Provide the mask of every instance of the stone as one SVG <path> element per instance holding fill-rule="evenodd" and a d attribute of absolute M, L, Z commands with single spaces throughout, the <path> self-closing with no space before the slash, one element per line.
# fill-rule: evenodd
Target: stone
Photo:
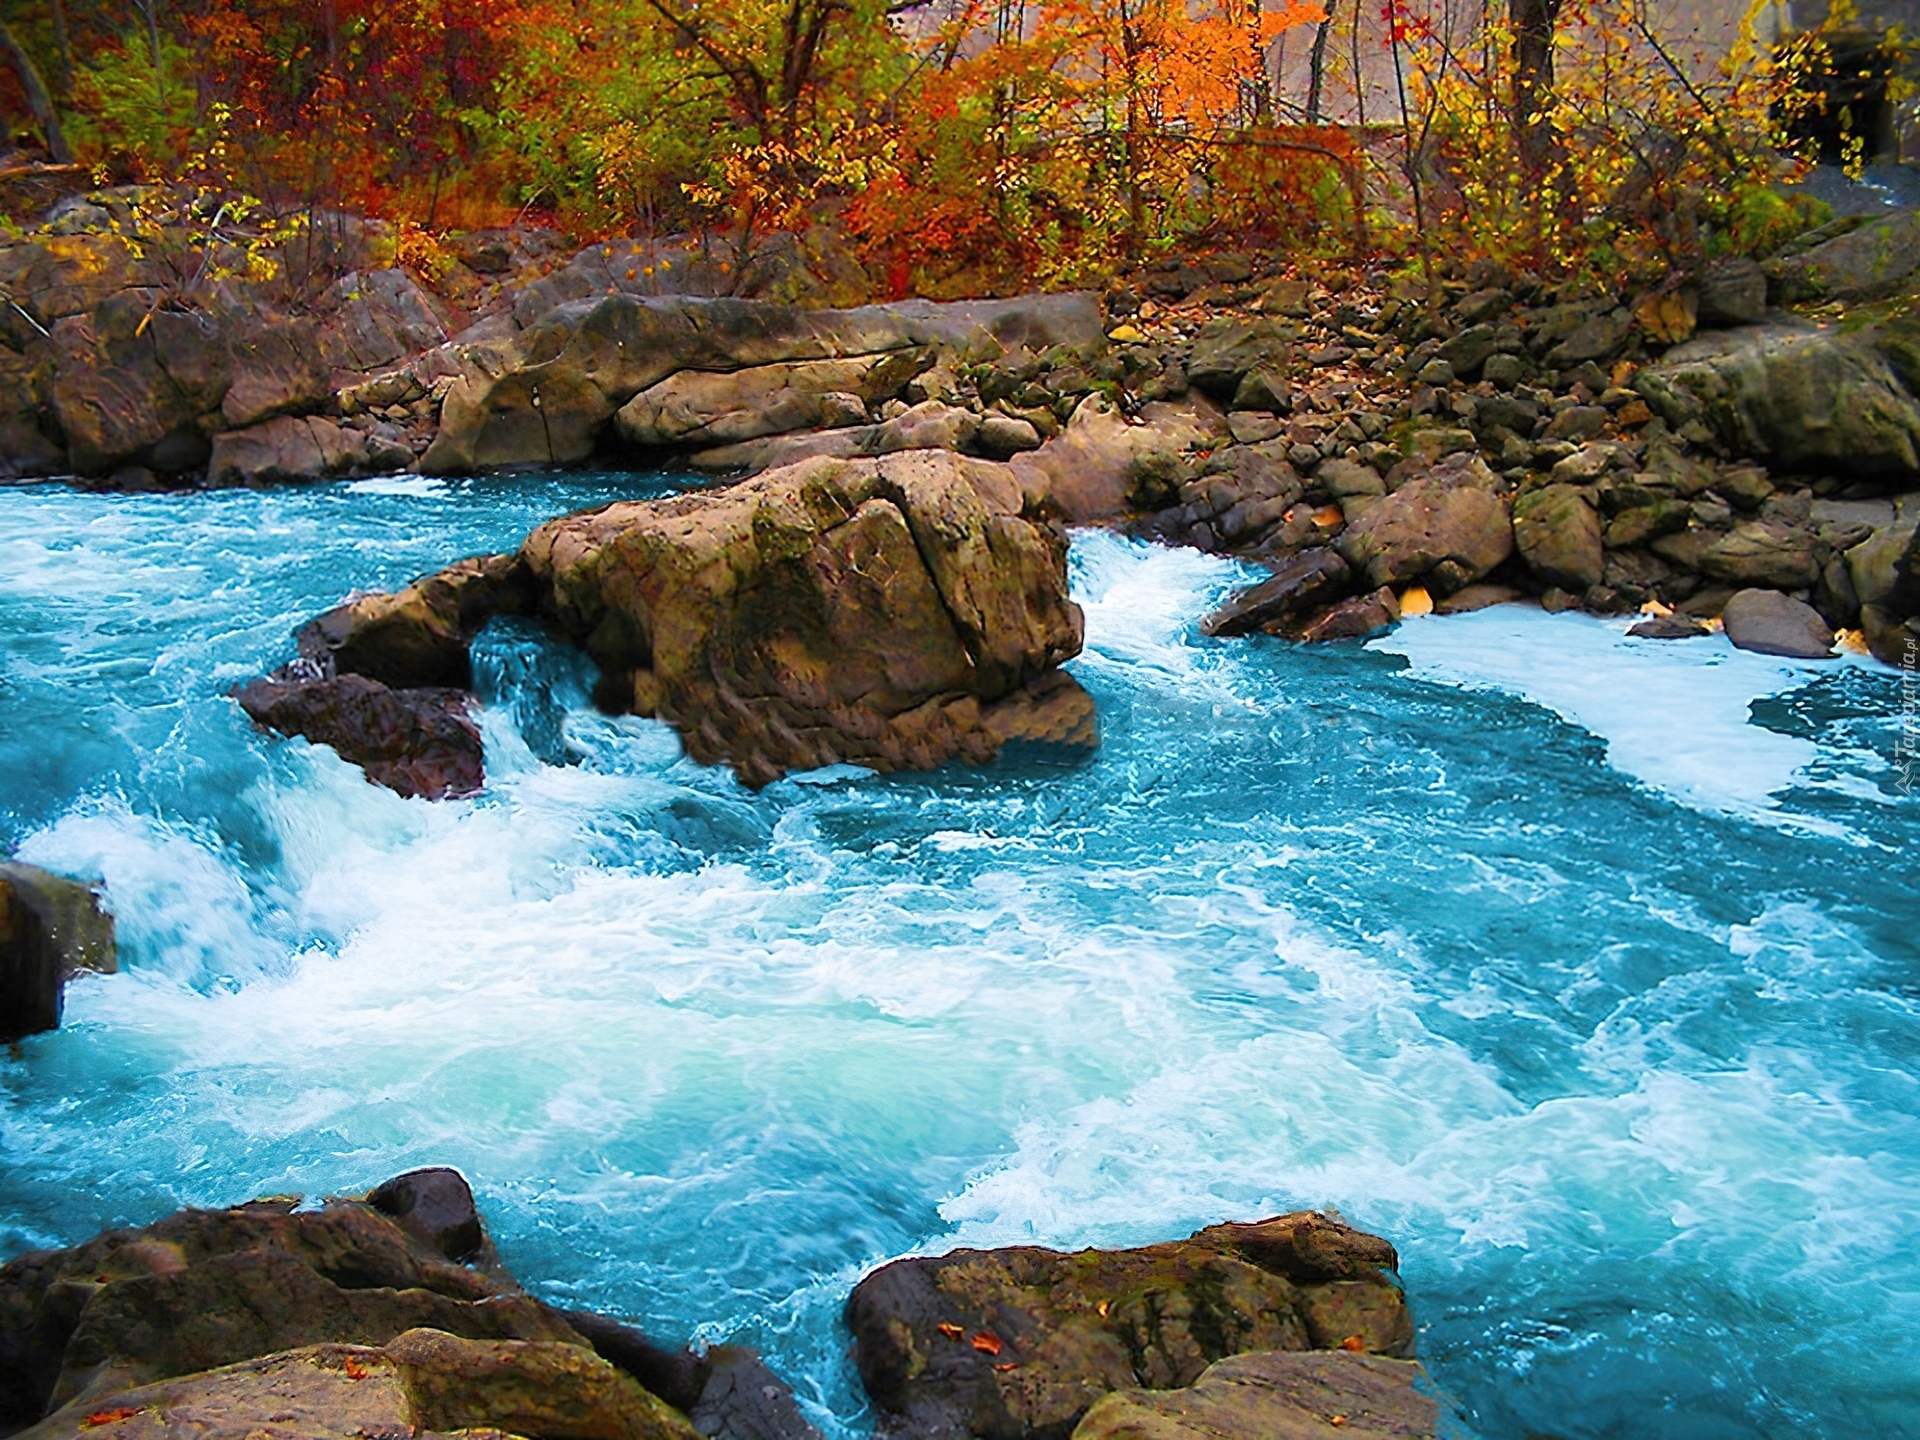
<path fill-rule="evenodd" d="M 1732 531 L 1710 544 L 1700 556 L 1699 568 L 1705 575 L 1734 584 L 1794 590 L 1810 588 L 1817 581 L 1819 573 L 1814 552 L 1814 538 L 1809 531 L 1764 521 L 1751 521 L 1736 525 Z"/>
<path fill-rule="evenodd" d="M 1736 648 L 1767 654 L 1807 659 L 1831 658 L 1834 635 L 1815 609 L 1774 589 L 1749 588 L 1738 591 L 1725 604 L 1722 614 L 1725 635 Z"/>
<path fill-rule="evenodd" d="M 1214 1363 L 1188 1388 L 1169 1390 L 1122 1389 L 1098 1401 L 1073 1431 L 1071 1440 L 1337 1440 L 1430 1440 L 1439 1433 L 1440 1413 L 1437 1403 L 1415 1386 L 1424 1374 L 1415 1362 L 1341 1352 L 1276 1352 L 1243 1353 Z"/>
<path fill-rule="evenodd" d="M 698 1434 L 688 1420 L 587 1347 L 557 1340 L 475 1340 L 424 1327 L 404 1332 L 386 1343 L 382 1351 L 397 1369 L 414 1424 L 425 1431 L 452 1432 L 480 1428 L 549 1440 L 694 1440 Z"/>
<path fill-rule="evenodd" d="M 403 442 L 374 433 L 351 429 L 325 417 L 288 417 L 218 434 L 213 439 L 207 477 L 208 484 L 215 487 L 257 486 L 392 473 L 410 468 L 415 456 Z"/>
<path fill-rule="evenodd" d="M 687 458 L 691 468 L 713 472 L 751 473 L 793 465 L 807 459 L 868 457 L 926 448 L 956 452 L 976 449 L 981 417 L 967 409 L 930 399 L 910 406 L 895 399 L 881 407 L 882 421 L 877 424 L 805 434 L 778 435 L 702 450 Z"/>
<path fill-rule="evenodd" d="M 1439 388 L 1447 387 L 1456 383 L 1457 375 L 1451 364 L 1444 359 L 1435 357 L 1422 366 L 1417 375 L 1419 383 Z"/>
<path fill-rule="evenodd" d="M 1291 412 L 1293 403 L 1291 391 L 1283 374 L 1275 369 L 1263 366 L 1249 371 L 1240 380 L 1234 392 L 1229 409 L 1236 411 L 1262 411 L 1277 415 L 1285 415 Z"/>
<path fill-rule="evenodd" d="M 440 688 L 393 689 L 365 676 L 348 674 L 330 678 L 259 679 L 235 690 L 234 697 L 254 722 L 287 736 L 298 735 L 334 749 L 344 760 L 362 767 L 370 780 L 406 797 L 434 799 L 472 795 L 484 787 L 483 748 L 478 729 L 466 712 L 470 697 L 463 690 Z"/>
<path fill-rule="evenodd" d="M 1576 444 L 1598 439 L 1605 430 L 1608 413 L 1603 407 L 1591 405 L 1575 405 L 1562 410 L 1549 421 L 1542 438 L 1551 441 L 1557 440 L 1568 441 Z"/>
<path fill-rule="evenodd" d="M 870 413 L 867 403 L 860 395 L 850 392 L 827 391 L 818 396 L 820 423 L 823 428 L 842 428 L 869 423 Z"/>
<path fill-rule="evenodd" d="M 1920 505 L 1909 500 L 1903 515 L 1897 520 L 1874 531 L 1867 540 L 1852 547 L 1846 555 L 1853 590 L 1859 603 L 1892 615 L 1905 616 L 1920 614 Z"/>
<path fill-rule="evenodd" d="M 1872 219 L 1851 230 L 1796 253 L 1776 258 L 1765 267 L 1782 303 L 1791 305 L 1813 300 L 1857 302 L 1888 296 L 1903 286 L 1920 268 L 1920 217 L 1912 211 L 1904 211 Z"/>
<path fill-rule="evenodd" d="M 1603 539 L 1599 517 L 1582 488 L 1563 484 L 1552 484 L 1521 496 L 1513 506 L 1514 543 L 1530 571 L 1545 584 L 1578 594 L 1601 581 L 1604 567 Z"/>
<path fill-rule="evenodd" d="M 1471 612 L 1496 605 L 1515 602 L 1523 598 L 1522 592 L 1515 587 L 1487 582 L 1478 582 L 1464 587 L 1450 596 L 1436 602 L 1433 613 L 1444 616 Z"/>
<path fill-rule="evenodd" d="M 1548 352 L 1545 358 L 1549 366 L 1563 370 L 1585 363 L 1609 360 L 1626 346 L 1634 328 L 1633 315 L 1623 307 L 1583 321 Z"/>
<path fill-rule="evenodd" d="M 1038 449 L 1043 441 L 1034 425 L 1027 420 L 998 413 L 990 413 L 981 419 L 974 438 L 974 447 L 983 455 L 994 460 L 1006 460 L 1017 454 Z"/>
<path fill-rule="evenodd" d="M 683 370 L 638 393 L 615 413 L 615 426 L 622 440 L 633 447 L 686 446 L 710 447 L 827 424 L 826 395 L 853 394 L 859 414 L 851 423 L 865 424 L 867 408 L 896 396 L 915 375 L 931 366 L 936 354 L 931 348 L 911 348 L 877 355 L 754 366 L 726 372 Z M 834 408 L 841 417 L 854 408 L 842 401 Z"/>
<path fill-rule="evenodd" d="M 863 1278 L 848 1301 L 846 1317 L 854 1336 L 856 1366 L 880 1417 L 875 1435 L 894 1440 L 960 1435 L 1008 1437 L 1063 1435 L 1106 1393 L 1141 1385 L 1163 1388 L 1192 1384 L 1213 1361 L 1244 1351 L 1335 1349 L 1349 1344 L 1362 1353 L 1409 1355 L 1414 1335 L 1403 1297 L 1390 1274 L 1397 1261 L 1389 1244 L 1308 1211 L 1252 1225 L 1211 1227 L 1184 1241 L 1124 1251 L 1084 1251 L 1069 1255 L 1027 1246 L 991 1251 L 965 1250 L 893 1262 Z"/>
<path fill-rule="evenodd" d="M 819 1433 L 802 1415 L 790 1388 L 774 1374 L 751 1348 L 741 1346 L 723 1345 L 710 1347 L 705 1358 L 711 1375 L 697 1401 L 689 1409 L 689 1419 L 702 1436 L 733 1440 L 819 1440 Z"/>
<path fill-rule="evenodd" d="M 1258 368 L 1284 372 L 1290 358 L 1294 328 L 1278 321 L 1223 318 L 1208 322 L 1197 334 L 1186 370 L 1188 381 L 1219 400 L 1230 400 L 1246 375 Z"/>
<path fill-rule="evenodd" d="M 1862 605 L 1860 613 L 1860 623 L 1870 654 L 1883 663 L 1900 668 L 1906 675 L 1920 671 L 1920 617 L 1900 617 L 1878 606 Z"/>
<path fill-rule="evenodd" d="M 1643 504 L 1622 509 L 1607 524 L 1604 541 L 1608 549 L 1623 549 L 1642 544 L 1653 538 L 1685 528 L 1691 516 L 1690 505 L 1677 499 L 1660 497 Z"/>
<path fill-rule="evenodd" d="M 1707 626 L 1690 616 L 1678 613 L 1665 616 L 1653 616 L 1630 627 L 1627 633 L 1630 637 L 1664 640 L 1697 638 L 1711 633 Z"/>
<path fill-rule="evenodd" d="M 1714 329 L 1755 323 L 1764 316 L 1767 305 L 1767 277 L 1758 262 L 1743 257 L 1711 263 L 1699 282 L 1697 321 L 1701 329 Z"/>
<path fill-rule="evenodd" d="M 723 371 L 933 348 L 940 358 L 1023 348 L 1036 354 L 1057 344 L 1094 354 L 1106 346 L 1097 296 L 1072 293 L 938 304 L 926 301 L 816 311 L 762 301 L 606 292 L 585 295 L 531 310 L 526 328 L 498 340 L 458 347 L 457 370 L 444 394 L 439 432 L 420 462 L 424 474 L 453 474 L 526 464 L 576 464 L 591 456 L 619 410 L 635 396 L 682 370 Z"/>
<path fill-rule="evenodd" d="M 318 336 L 318 355 L 332 369 L 366 372 L 392 364 L 438 345 L 448 338 L 448 332 L 435 300 L 404 270 L 391 268 L 346 274 L 334 283 L 318 299 L 315 308 L 323 317 Z"/>
<path fill-rule="evenodd" d="M 1364 638 L 1387 629 L 1401 617 L 1398 602 L 1391 587 L 1383 586 L 1370 594 L 1351 596 L 1311 614 L 1290 619 L 1281 626 L 1279 633 L 1294 641 L 1308 643 Z"/>
<path fill-rule="evenodd" d="M 112 973 L 118 968 L 113 915 L 102 909 L 98 888 L 21 863 L 0 863 L 0 1045 L 58 1027 L 61 1021 L 64 985 L 77 970 Z"/>
<path fill-rule="evenodd" d="M 500 1263 L 487 1235 L 468 1182 L 460 1172 L 449 1167 L 432 1167 L 408 1172 L 382 1183 L 366 1196 L 367 1203 L 400 1226 L 403 1231 L 451 1261 L 491 1269 Z"/>
<path fill-rule="evenodd" d="M 1154 401 L 1143 407 L 1137 419 L 1130 420 L 1103 397 L 1090 397 L 1078 406 L 1065 430 L 1036 450 L 1013 458 L 1010 464 L 1030 510 L 1056 512 L 1070 523 L 1085 524 L 1122 518 L 1136 511 L 1155 509 L 1169 501 L 1196 467 L 1203 452 L 1211 452 L 1232 442 L 1225 416 L 1203 395 L 1190 395 L 1179 401 Z"/>
<path fill-rule="evenodd" d="M 1386 482 L 1373 467 L 1342 459 L 1329 459 L 1320 466 L 1315 475 L 1317 484 L 1338 500 L 1357 495 L 1378 496 L 1386 494 Z"/>
<path fill-rule="evenodd" d="M 1668 352 L 1658 364 L 1642 368 L 1633 383 L 1654 410 L 1676 431 L 1700 423 L 1730 451 L 1760 459 L 1780 470 L 1836 470 L 1864 475 L 1911 475 L 1920 472 L 1920 405 L 1881 346 L 1886 334 L 1874 326 L 1849 333 L 1786 321 L 1705 334 Z"/>
<path fill-rule="evenodd" d="M 1376 504 L 1345 531 L 1337 544 L 1341 554 L 1369 586 L 1399 589 L 1420 581 L 1439 599 L 1484 576 L 1513 552 L 1514 534 L 1505 502 L 1485 484 L 1456 482 L 1450 475 L 1432 472 L 1404 484 Z"/>
<path fill-rule="evenodd" d="M 1330 601 L 1346 588 L 1350 574 L 1349 567 L 1334 550 L 1314 547 L 1300 552 L 1281 564 L 1271 578 L 1236 593 L 1200 621 L 1202 634 L 1222 638 L 1243 635 L 1276 625 L 1282 618 Z"/>
<path fill-rule="evenodd" d="M 1499 342 L 1499 333 L 1492 324 L 1470 324 L 1440 346 L 1436 357 L 1452 374 L 1469 381 L 1479 374 L 1483 365 L 1493 354 Z M 1428 380 L 1424 383 L 1437 384 L 1446 382 Z"/>
<path fill-rule="evenodd" d="M 334 1200 L 320 1209 L 291 1214 L 288 1201 L 266 1201 L 224 1210 L 186 1210 L 138 1230 L 110 1230 L 71 1250 L 29 1252 L 0 1268 L 0 1425 L 29 1425 L 51 1411 L 137 1386 L 318 1343 L 380 1345 L 414 1327 L 426 1326 L 475 1339 L 524 1339 L 581 1343 L 570 1327 L 511 1283 L 452 1262 L 365 1203 Z"/>
<path fill-rule="evenodd" d="M 363 675 L 396 689 L 470 686 L 469 641 L 496 614 L 524 614 L 534 604 L 535 580 L 518 553 L 464 559 L 393 594 L 366 594 L 323 614 L 302 628 L 296 638 L 301 658 L 318 667 L 314 675 L 323 678 L 339 674 Z"/>
<path fill-rule="evenodd" d="M 1482 379 L 1502 390 L 1509 390 L 1525 381 L 1530 371 L 1525 359 L 1517 354 L 1495 353 L 1487 358 L 1482 367 L 1481 373 Z"/>

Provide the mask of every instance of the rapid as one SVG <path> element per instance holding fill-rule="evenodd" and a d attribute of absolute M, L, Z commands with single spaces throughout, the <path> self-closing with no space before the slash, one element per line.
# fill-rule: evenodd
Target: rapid
<path fill-rule="evenodd" d="M 466 802 L 400 800 L 324 749 L 256 732 L 225 692 L 291 655 L 291 629 L 356 588 L 390 588 L 574 507 L 672 489 L 664 477 L 579 475 L 464 482 L 405 480 L 174 496 L 94 496 L 51 484 L 0 491 L 0 849 L 59 872 L 104 878 L 124 973 L 73 982 L 64 1027 L 0 1054 L 0 1259 L 194 1205 L 360 1189 L 414 1165 L 455 1164 L 469 1175 L 507 1263 L 538 1295 L 623 1316 L 664 1338 L 755 1343 L 835 1440 L 870 1429 L 838 1314 L 850 1285 L 882 1259 L 967 1244 L 1146 1244 L 1219 1220 L 1324 1206 L 1398 1244 L 1428 1369 L 1475 1434 L 1493 1437 L 1920 1436 L 1920 802 L 1901 790 L 1895 750 L 1912 701 L 1897 672 L 1864 661 L 1790 662 L 1735 652 L 1722 640 L 1632 642 L 1620 623 L 1513 608 L 1411 621 L 1365 646 L 1203 640 L 1195 621 L 1248 572 L 1227 561 L 1088 531 L 1072 547 L 1088 646 L 1071 668 L 1099 702 L 1103 746 L 1087 765 L 1010 755 L 993 767 L 883 776 L 841 766 L 753 791 L 686 759 L 666 726 L 592 711 L 590 663 L 524 627 L 496 623 L 475 646 L 490 785 Z"/>

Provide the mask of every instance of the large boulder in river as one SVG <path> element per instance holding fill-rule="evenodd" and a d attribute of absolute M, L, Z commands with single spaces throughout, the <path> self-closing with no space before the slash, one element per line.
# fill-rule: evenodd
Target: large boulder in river
<path fill-rule="evenodd" d="M 1438 596 L 1448 595 L 1487 574 L 1514 552 L 1514 533 L 1506 501 L 1493 491 L 1491 475 L 1476 457 L 1451 457 L 1372 504 L 1347 527 L 1336 544 L 1341 554 L 1371 587 L 1391 586 L 1398 589 L 1418 581 Z"/>
<path fill-rule="evenodd" d="M 876 355 L 776 364 L 722 372 L 683 370 L 637 394 L 616 413 L 616 428 L 627 444 L 643 447 L 675 446 L 712 447 L 821 425 L 827 396 L 853 394 L 868 405 L 895 395 L 911 378 L 934 362 L 932 349 L 907 349 Z"/>
<path fill-rule="evenodd" d="M 493 613 L 536 612 L 588 652 L 603 672 L 594 697 L 605 708 L 669 720 L 698 761 L 730 763 L 748 784 L 763 785 L 788 770 L 849 761 L 883 769 L 932 767 L 956 757 L 983 762 L 1014 738 L 1084 750 L 1093 744 L 1091 701 L 1058 666 L 1081 648 L 1082 615 L 1067 593 L 1064 535 L 1023 515 L 1021 490 L 1008 467 L 929 449 L 870 459 L 813 459 L 719 491 L 616 505 L 551 521 L 531 534 L 518 553 L 464 562 L 392 595 L 366 596 L 321 617 L 301 634 L 302 657 L 326 673 L 371 675 L 394 687 L 462 682 L 469 639 Z"/>
<path fill-rule="evenodd" d="M 875 1434 L 888 1440 L 967 1436 L 998 1440 L 1064 1435 L 1104 1394 L 1143 1385 L 1157 1389 L 1192 1385 L 1213 1362 L 1244 1352 L 1339 1350 L 1403 1357 L 1412 1354 L 1415 1331 L 1393 1275 L 1398 1260 L 1391 1244 L 1311 1211 L 1255 1223 L 1212 1226 L 1187 1240 L 1133 1250 L 1060 1253 L 1030 1246 L 895 1261 L 864 1278 L 846 1306 L 857 1368 L 881 1418 Z"/>
<path fill-rule="evenodd" d="M 1191 1386 L 1174 1390 L 1130 1389 L 1116 1392 L 1097 1402 L 1072 1432 L 1071 1440 L 1331 1440 L 1432 1440 L 1440 1424 L 1439 1405 L 1416 1385 L 1425 1378 L 1421 1366 L 1409 1361 L 1336 1351 L 1332 1352 L 1267 1352 L 1234 1356 L 1211 1365 Z"/>
<path fill-rule="evenodd" d="M 1023 347 L 1037 352 L 1057 344 L 1096 349 L 1106 344 L 1098 299 L 1081 293 L 938 304 L 922 301 L 840 310 L 808 310 L 756 301 L 614 294 L 555 306 L 514 335 L 460 348 L 460 372 L 444 395 L 439 433 L 420 463 L 425 473 L 444 474 L 515 465 L 577 463 L 590 457 L 622 405 L 681 370 L 720 372 L 772 365 L 890 355 L 934 346 L 957 352 L 976 342 L 993 349 Z"/>
<path fill-rule="evenodd" d="M 0 1044 L 59 1027 L 65 983 L 78 970 L 112 973 L 118 967 L 113 917 L 102 909 L 96 888 L 23 863 L 0 864 Z"/>
<path fill-rule="evenodd" d="M 1901 329 L 1872 327 L 1850 332 L 1800 321 L 1783 321 L 1700 335 L 1639 372 L 1634 384 L 1650 405 L 1676 430 L 1700 424 L 1729 450 L 1759 458 L 1781 471 L 1835 469 L 1856 474 L 1905 475 L 1920 473 L 1920 407 L 1898 364 Z"/>

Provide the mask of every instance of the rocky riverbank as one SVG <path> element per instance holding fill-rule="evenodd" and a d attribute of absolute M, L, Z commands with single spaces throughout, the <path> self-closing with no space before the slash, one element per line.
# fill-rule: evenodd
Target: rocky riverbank
<path fill-rule="evenodd" d="M 258 1199 L 225 1211 L 187 1210 L 139 1230 L 111 1230 L 72 1250 L 28 1253 L 0 1267 L 0 1434 L 133 1440 L 190 1430 L 213 1440 L 315 1440 L 465 1433 L 547 1440 L 802 1440 L 817 1435 L 784 1383 L 748 1348 L 673 1349 L 607 1316 L 552 1308 L 526 1293 L 502 1264 L 462 1177 L 430 1168 L 312 1208 L 293 1195 Z M 1152 1435 L 1237 1440 L 1299 1435 L 1432 1436 L 1439 1410 L 1415 1385 L 1414 1332 L 1390 1243 L 1310 1211 L 1250 1224 L 1213 1226 L 1182 1242 L 1069 1255 L 1027 1247 L 896 1261 L 862 1279 L 847 1303 L 856 1363 L 890 1440 L 973 1435 L 995 1440 Z"/>

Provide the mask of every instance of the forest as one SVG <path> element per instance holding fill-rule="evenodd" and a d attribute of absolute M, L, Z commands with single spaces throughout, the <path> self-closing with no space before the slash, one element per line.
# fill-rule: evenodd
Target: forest
<path fill-rule="evenodd" d="M 93 183 L 168 182 L 231 198 L 225 219 L 341 208 L 391 220 L 407 260 L 431 270 L 447 233 L 531 219 L 583 239 L 728 231 L 736 236 L 832 225 L 895 295 L 990 293 L 1091 283 L 1182 248 L 1251 241 L 1300 258 L 1370 255 L 1416 264 L 1469 255 L 1642 288 L 1681 284 L 1715 255 L 1763 253 L 1807 223 L 1777 188 L 1823 148 L 1857 169 L 1877 142 L 1866 106 L 1899 101 L 1897 34 L 1877 41 L 1863 70 L 1827 42 L 1847 16 L 1779 45 L 1773 8 L 1730 14 L 1716 33 L 1659 21 L 1644 0 L 1519 0 L 1493 9 L 1455 0 L 793 0 L 513 0 L 481 8 L 446 0 L 8 0 L 0 9 L 0 103 L 17 156 L 90 171 Z"/>

